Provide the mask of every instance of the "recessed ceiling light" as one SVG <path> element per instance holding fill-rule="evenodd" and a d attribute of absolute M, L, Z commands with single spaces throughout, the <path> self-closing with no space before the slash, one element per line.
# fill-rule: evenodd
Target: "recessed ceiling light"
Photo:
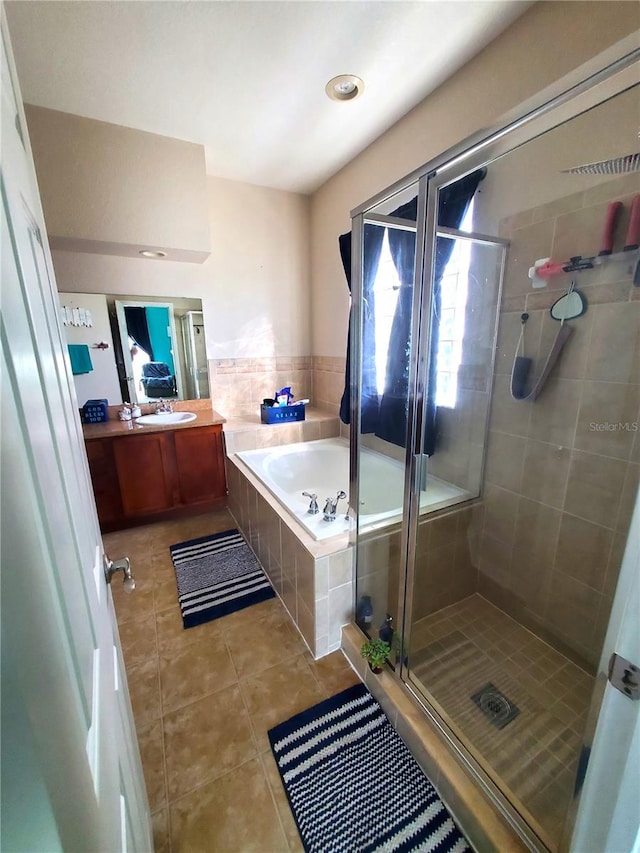
<path fill-rule="evenodd" d="M 326 85 L 325 89 L 327 96 L 331 99 L 339 101 L 347 101 L 355 99 L 362 94 L 364 87 L 364 83 L 362 79 L 354 75 L 344 74 L 332 78 Z"/>
<path fill-rule="evenodd" d="M 166 257 L 166 253 L 162 251 L 144 250 L 140 250 L 139 254 L 146 258 L 158 259 Z"/>

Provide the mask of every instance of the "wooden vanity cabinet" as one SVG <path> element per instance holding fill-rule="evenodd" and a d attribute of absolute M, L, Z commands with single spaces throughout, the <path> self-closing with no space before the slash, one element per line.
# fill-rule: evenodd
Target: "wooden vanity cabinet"
<path fill-rule="evenodd" d="M 131 526 L 188 514 L 195 509 L 214 509 L 224 505 L 226 498 L 226 485 L 221 425 L 213 425 L 186 429 L 93 439 L 86 442 L 87 452 L 101 528 L 105 533 Z"/>

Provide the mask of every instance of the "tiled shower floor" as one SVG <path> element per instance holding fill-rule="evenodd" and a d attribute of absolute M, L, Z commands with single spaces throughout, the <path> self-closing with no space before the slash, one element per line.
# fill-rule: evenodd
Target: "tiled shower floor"
<path fill-rule="evenodd" d="M 572 794 L 586 716 L 594 681 L 592 677 L 480 596 L 476 594 L 415 623 L 412 631 L 410 667 L 413 677 L 480 757 L 540 825 L 555 847 L 559 840 L 565 815 Z M 520 714 L 502 729 L 497 729 L 470 698 L 490 681 L 518 707 Z"/>
<path fill-rule="evenodd" d="M 181 851 L 287 853 L 303 850 L 267 739 L 267 729 L 359 680 L 340 651 L 315 662 L 280 601 L 276 598 L 185 631 L 182 626 L 173 568 L 168 549 L 171 544 L 236 526 L 228 512 L 223 511 L 177 521 L 154 524 L 104 536 L 105 548 L 112 558 L 130 555 L 137 588 L 131 596 L 124 595 L 121 583 L 114 582 L 113 595 L 153 823 L 155 851 L 165 853 Z"/>

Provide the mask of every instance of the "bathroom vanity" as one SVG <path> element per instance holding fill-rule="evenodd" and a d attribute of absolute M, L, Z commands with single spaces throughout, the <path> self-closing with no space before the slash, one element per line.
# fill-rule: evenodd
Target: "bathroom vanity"
<path fill-rule="evenodd" d="M 196 419 L 183 424 L 142 426 L 135 423 L 110 420 L 104 423 L 87 425 L 83 427 L 88 459 L 101 529 L 105 533 L 137 525 L 222 507 L 226 502 L 226 486 L 222 431 L 223 418 L 209 408 L 197 410 Z"/>

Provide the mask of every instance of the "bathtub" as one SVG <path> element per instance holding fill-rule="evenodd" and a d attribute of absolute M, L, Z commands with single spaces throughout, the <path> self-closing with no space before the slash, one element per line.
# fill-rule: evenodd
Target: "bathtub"
<path fill-rule="evenodd" d="M 257 450 L 245 451 L 236 454 L 264 484 L 270 492 L 305 529 L 316 540 L 322 540 L 346 532 L 349 525 L 345 516 L 348 506 L 348 500 L 339 501 L 336 519 L 331 522 L 325 522 L 322 511 L 328 496 L 334 499 L 340 489 L 349 495 L 349 442 L 339 437 Z M 384 526 L 402 517 L 404 484 L 404 464 L 368 449 L 362 449 L 360 460 L 360 495 L 359 530 L 369 530 Z M 471 493 L 430 475 L 420 499 L 421 512 L 434 511 L 471 498 Z M 317 494 L 320 512 L 314 515 L 308 514 L 309 498 L 302 495 L 304 491 Z"/>

